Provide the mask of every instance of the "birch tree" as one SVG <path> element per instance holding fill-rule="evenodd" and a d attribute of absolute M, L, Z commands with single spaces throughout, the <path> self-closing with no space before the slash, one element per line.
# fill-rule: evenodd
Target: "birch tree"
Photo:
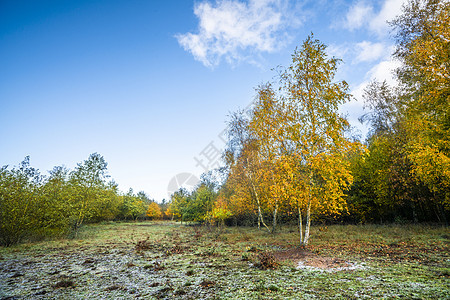
<path fill-rule="evenodd" d="M 285 160 L 286 156 L 285 141 L 283 137 L 282 131 L 286 126 L 282 107 L 278 101 L 276 93 L 271 84 L 260 85 L 256 90 L 257 94 L 251 119 L 249 123 L 249 128 L 254 136 L 258 151 L 258 155 L 261 162 L 260 167 L 261 176 L 262 180 L 261 184 L 265 190 L 264 196 L 266 197 L 267 208 L 271 211 L 272 217 L 272 233 L 275 232 L 277 225 L 277 216 L 283 208 L 288 202 L 289 196 L 293 191 L 289 181 L 286 176 Z"/>
<path fill-rule="evenodd" d="M 344 191 L 348 188 L 352 181 L 349 165 L 346 155 L 351 149 L 360 146 L 345 137 L 345 131 L 349 125 L 346 119 L 338 113 L 339 106 L 351 99 L 346 81 L 334 82 L 339 59 L 327 57 L 325 45 L 310 35 L 292 55 L 292 65 L 281 74 L 281 98 L 283 113 L 284 126 L 280 127 L 287 152 L 297 157 L 299 165 L 294 169 L 298 179 L 303 181 L 305 189 L 299 204 L 305 208 L 305 220 L 299 212 L 299 227 L 301 238 L 300 242 L 303 246 L 308 244 L 310 233 L 311 216 L 315 213 L 325 210 L 335 213 L 341 212 L 345 207 Z"/>
<path fill-rule="evenodd" d="M 234 194 L 231 198 L 234 203 L 230 206 L 241 207 L 245 207 L 251 210 L 256 210 L 258 227 L 259 230 L 262 224 L 269 231 L 271 230 L 264 221 L 263 212 L 264 190 L 263 180 L 264 172 L 262 166 L 263 162 L 259 150 L 259 145 L 249 126 L 249 120 L 245 118 L 242 112 L 237 112 L 232 115 L 228 127 L 228 132 L 229 138 L 228 149 L 225 154 L 226 162 L 229 167 L 228 185 L 233 187 Z"/>

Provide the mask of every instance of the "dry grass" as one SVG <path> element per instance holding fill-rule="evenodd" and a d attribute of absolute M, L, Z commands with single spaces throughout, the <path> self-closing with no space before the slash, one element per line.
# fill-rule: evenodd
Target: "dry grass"
<path fill-rule="evenodd" d="M 81 230 L 78 239 L 49 241 L 38 243 L 32 243 L 6 248 L 0 248 L 0 299 L 8 297 L 41 299 L 56 298 L 116 299 L 121 298 L 152 299 L 166 298 L 185 299 L 206 299 L 307 298 L 404 298 L 439 299 L 450 298 L 448 283 L 450 271 L 449 246 L 450 233 L 448 227 L 422 225 L 380 226 L 374 225 L 313 227 L 309 247 L 298 248 L 298 234 L 295 227 L 282 227 L 278 234 L 273 235 L 255 228 L 231 227 L 218 231 L 196 226 L 186 226 L 171 222 L 142 222 L 138 223 L 107 223 L 87 226 Z"/>

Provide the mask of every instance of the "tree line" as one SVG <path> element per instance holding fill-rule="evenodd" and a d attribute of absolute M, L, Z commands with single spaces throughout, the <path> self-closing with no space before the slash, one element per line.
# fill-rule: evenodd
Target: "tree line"
<path fill-rule="evenodd" d="M 139 218 L 161 218 L 162 214 L 160 206 L 152 200 L 143 192 L 134 193 L 131 188 L 127 193 L 122 193 L 118 190 L 118 186 L 107 174 L 107 162 L 98 152 L 90 155 L 88 159 L 80 163 L 72 171 L 62 166 L 55 167 L 49 172 L 49 176 L 45 176 L 31 166 L 29 157 L 25 158 L 18 166 L 11 169 L 6 166 L 0 167 L 0 243 L 7 246 L 18 243 L 25 238 L 37 239 L 47 237 L 64 236 L 76 233 L 83 224 L 108 220 L 135 220 Z"/>
<path fill-rule="evenodd" d="M 254 105 L 250 112 L 238 111 L 231 114 L 228 124 L 228 143 L 223 155 L 225 166 L 221 171 L 222 185 L 211 185 L 203 180 L 192 193 L 182 189 L 172 195 L 169 208 L 174 217 L 182 220 L 230 222 L 241 223 L 250 222 L 271 232 L 276 232 L 280 220 L 296 221 L 300 235 L 299 244 L 306 245 L 309 238 L 311 221 L 356 222 L 414 222 L 423 221 L 447 223 L 450 208 L 450 2 L 434 0 L 412 0 L 404 6 L 403 13 L 391 22 L 396 40 L 396 50 L 393 57 L 402 63 L 395 73 L 399 85 L 390 86 L 385 82 L 373 81 L 366 89 L 364 95 L 365 105 L 369 112 L 361 117 L 360 121 L 369 124 L 371 129 L 366 141 L 362 142 L 352 136 L 349 122 L 339 112 L 339 106 L 352 99 L 347 82 L 334 80 L 340 60 L 327 55 L 326 46 L 311 34 L 293 54 L 291 65 L 278 73 L 278 82 L 270 82 L 257 87 Z"/>

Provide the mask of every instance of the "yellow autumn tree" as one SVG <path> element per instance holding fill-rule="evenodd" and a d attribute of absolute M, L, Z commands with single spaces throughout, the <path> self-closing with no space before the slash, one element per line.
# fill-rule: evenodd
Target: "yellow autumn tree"
<path fill-rule="evenodd" d="M 224 221 L 232 216 L 232 212 L 231 211 L 228 207 L 227 203 L 223 197 L 219 197 L 215 202 L 212 211 L 212 218 L 216 221 L 217 221 L 219 227 L 223 227 L 224 225 Z"/>
<path fill-rule="evenodd" d="M 333 57 L 328 57 L 325 45 L 311 35 L 303 43 L 301 47 L 293 53 L 291 66 L 282 73 L 280 93 L 278 101 L 280 107 L 278 120 L 282 120 L 282 124 L 276 124 L 274 131 L 281 140 L 282 152 L 295 158 L 284 162 L 291 165 L 284 168 L 290 172 L 289 177 L 301 183 L 291 184 L 291 196 L 298 203 L 299 219 L 300 243 L 304 245 L 308 244 L 310 232 L 311 215 L 325 211 L 337 214 L 344 210 L 346 204 L 343 192 L 348 188 L 352 181 L 349 162 L 346 156 L 352 150 L 361 148 L 360 144 L 345 137 L 345 132 L 349 125 L 346 119 L 339 114 L 338 110 L 340 106 L 349 100 L 351 96 L 348 91 L 348 86 L 345 81 L 333 82 L 339 60 Z"/>
<path fill-rule="evenodd" d="M 346 119 L 339 114 L 338 107 L 350 99 L 347 82 L 333 82 L 339 60 L 326 55 L 326 46 L 311 35 L 304 42 L 301 47 L 294 52 L 291 66 L 281 73 L 279 89 L 274 89 L 270 83 L 258 87 L 255 104 L 248 119 L 234 117 L 230 123 L 230 150 L 227 155 L 230 167 L 227 183 L 235 187 L 231 202 L 246 203 L 258 213 L 258 227 L 262 225 L 270 230 L 264 221 L 263 214 L 271 212 L 273 219 L 271 232 L 275 232 L 277 214 L 285 209 L 294 207 L 298 210 L 300 240 L 300 244 L 306 245 L 309 239 L 312 214 L 338 214 L 347 208 L 344 193 L 352 181 L 348 153 L 362 149 L 362 145 L 347 138 L 345 132 L 349 125 Z"/>
<path fill-rule="evenodd" d="M 231 208 L 236 208 L 240 210 L 245 209 L 248 211 L 255 211 L 257 215 L 258 230 L 263 226 L 270 231 L 270 229 L 265 223 L 263 214 L 265 197 L 264 196 L 265 191 L 263 183 L 264 172 L 262 167 L 263 163 L 258 149 L 259 145 L 249 127 L 249 121 L 242 112 L 232 114 L 228 129 L 229 138 L 228 149 L 225 154 L 226 163 L 229 169 L 227 184 L 234 192 L 231 197 Z"/>
<path fill-rule="evenodd" d="M 273 219 L 271 232 L 275 231 L 278 212 L 294 207 L 298 210 L 300 240 L 300 244 L 306 245 L 309 239 L 312 214 L 338 214 L 347 208 L 344 193 L 352 181 L 348 153 L 363 149 L 362 145 L 347 138 L 345 132 L 349 125 L 346 119 L 339 114 L 338 107 L 350 99 L 347 82 L 333 82 L 339 60 L 326 55 L 326 46 L 311 35 L 304 42 L 301 47 L 294 52 L 291 66 L 281 74 L 279 89 L 274 89 L 270 83 L 258 87 L 255 104 L 247 119 L 234 117 L 230 123 L 230 150 L 227 155 L 230 167 L 227 184 L 234 186 L 234 192 L 231 203 L 247 203 L 249 208 L 256 210 L 258 217 L 258 226 L 262 225 L 270 230 L 264 221 L 263 215 L 271 212 Z"/>
<path fill-rule="evenodd" d="M 151 202 L 148 206 L 148 208 L 145 215 L 151 219 L 160 219 L 162 215 L 162 213 L 159 205 L 155 202 Z"/>
<path fill-rule="evenodd" d="M 260 86 L 256 89 L 257 95 L 254 107 L 249 124 L 249 129 L 251 132 L 258 150 L 257 153 L 260 162 L 258 171 L 261 173 L 260 189 L 264 191 L 261 195 L 265 198 L 266 210 L 270 211 L 272 218 L 272 227 L 271 232 L 274 233 L 277 226 L 277 215 L 283 207 L 287 200 L 286 193 L 286 183 L 284 179 L 282 164 L 280 159 L 283 154 L 283 148 L 284 142 L 279 132 L 284 125 L 283 121 L 279 103 L 277 101 L 275 92 L 270 84 Z"/>

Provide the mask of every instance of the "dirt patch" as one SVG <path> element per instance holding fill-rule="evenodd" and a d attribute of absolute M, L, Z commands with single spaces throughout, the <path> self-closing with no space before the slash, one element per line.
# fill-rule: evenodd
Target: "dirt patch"
<path fill-rule="evenodd" d="M 164 254 L 167 256 L 169 256 L 173 254 L 181 254 L 185 251 L 185 247 L 183 247 L 178 244 L 177 244 L 172 247 L 166 250 Z"/>
<path fill-rule="evenodd" d="M 324 270 L 331 270 L 351 268 L 351 264 L 348 262 L 339 258 L 328 257 L 320 256 L 306 249 L 302 248 L 291 248 L 286 250 L 277 251 L 273 253 L 274 257 L 281 261 L 288 260 L 292 261 L 301 266 L 316 268 Z"/>
<path fill-rule="evenodd" d="M 347 262 L 341 259 L 328 257 L 309 257 L 304 261 L 303 265 L 326 270 L 335 269 L 346 269 L 350 267 L 351 265 Z"/>
<path fill-rule="evenodd" d="M 302 260 L 306 258 L 304 257 L 309 257 L 313 255 L 309 250 L 302 248 L 301 248 L 295 247 L 297 248 L 292 248 L 273 252 L 273 254 L 277 259 L 282 261 L 286 260 L 290 260 L 294 261 L 295 260 Z"/>

